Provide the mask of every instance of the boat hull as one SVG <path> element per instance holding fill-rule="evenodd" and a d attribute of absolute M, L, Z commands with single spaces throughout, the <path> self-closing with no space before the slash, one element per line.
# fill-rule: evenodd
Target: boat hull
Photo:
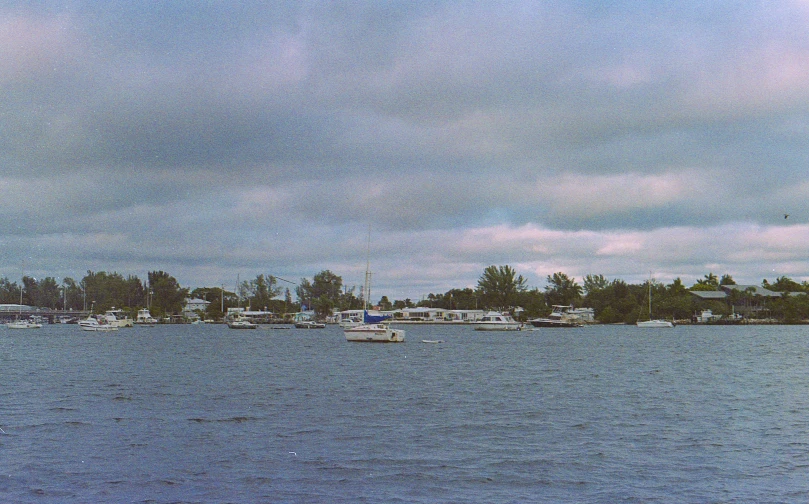
<path fill-rule="evenodd" d="M 535 319 L 527 321 L 534 327 L 545 328 L 569 328 L 582 327 L 584 323 L 569 321 L 565 321 L 549 319 Z"/>
<path fill-rule="evenodd" d="M 34 329 L 43 328 L 42 324 L 37 323 L 33 322 L 10 322 L 6 324 L 8 329 Z"/>
<path fill-rule="evenodd" d="M 368 325 L 363 325 L 343 330 L 347 341 L 350 342 L 366 342 L 391 343 L 404 342 L 405 336 L 405 331 L 400 329 L 393 329 L 388 326 L 380 324 L 372 324 Z"/>
<path fill-rule="evenodd" d="M 637 322 L 637 327 L 644 328 L 673 328 L 674 324 L 672 322 L 664 320 L 650 320 L 648 321 L 641 321 Z"/>
<path fill-rule="evenodd" d="M 235 323 L 229 323 L 228 326 L 231 329 L 257 329 L 257 324 L 250 323 L 246 322 L 239 322 Z"/>
<path fill-rule="evenodd" d="M 295 328 L 302 329 L 323 329 L 327 326 L 323 323 L 311 322 L 299 322 L 295 324 Z"/>
<path fill-rule="evenodd" d="M 100 326 L 81 326 L 82 331 L 95 332 L 113 332 L 118 331 L 118 327 L 112 326 L 104 326 L 98 325 Z"/>
<path fill-rule="evenodd" d="M 480 323 L 474 322 L 474 330 L 481 331 L 518 331 L 522 329 L 522 325 L 518 323 Z"/>

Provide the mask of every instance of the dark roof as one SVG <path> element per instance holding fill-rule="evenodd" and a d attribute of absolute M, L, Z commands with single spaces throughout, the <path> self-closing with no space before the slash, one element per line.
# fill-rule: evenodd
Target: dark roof
<path fill-rule="evenodd" d="M 727 297 L 727 293 L 724 291 L 689 291 L 694 295 L 700 298 L 705 300 L 724 299 Z"/>
<path fill-rule="evenodd" d="M 748 289 L 753 289 L 753 294 L 756 295 L 766 297 L 781 297 L 782 293 L 773 291 L 770 290 L 757 285 L 723 285 L 719 287 L 728 293 L 732 290 L 742 292 Z"/>

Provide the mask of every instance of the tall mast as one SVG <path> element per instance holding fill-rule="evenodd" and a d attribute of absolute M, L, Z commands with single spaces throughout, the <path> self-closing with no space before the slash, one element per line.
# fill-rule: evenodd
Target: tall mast
<path fill-rule="evenodd" d="M 21 267 L 21 274 L 20 295 L 20 299 L 19 314 L 21 318 L 22 312 L 23 297 L 24 275 L 24 262 L 23 260 Z"/>
<path fill-rule="evenodd" d="M 370 243 L 371 227 L 369 223 L 368 239 L 367 248 L 367 259 L 365 276 L 364 287 L 364 309 L 367 310 L 369 305 L 370 297 L 370 284 L 371 280 L 370 263 Z"/>

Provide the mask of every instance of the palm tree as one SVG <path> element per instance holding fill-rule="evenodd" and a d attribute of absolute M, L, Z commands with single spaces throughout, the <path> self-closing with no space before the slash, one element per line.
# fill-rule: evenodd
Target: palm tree
<path fill-rule="evenodd" d="M 516 298 L 516 294 L 526 291 L 526 280 L 520 275 L 518 276 L 513 268 L 507 265 L 498 267 L 493 265 L 484 269 L 483 275 L 479 278 L 477 288 L 481 293 L 484 303 L 488 306 L 503 309 L 509 307 Z"/>

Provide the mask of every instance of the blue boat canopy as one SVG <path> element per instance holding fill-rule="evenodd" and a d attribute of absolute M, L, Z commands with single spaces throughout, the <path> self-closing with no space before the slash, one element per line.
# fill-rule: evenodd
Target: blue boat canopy
<path fill-rule="evenodd" d="M 390 318 L 390 316 L 386 315 L 377 316 L 369 315 L 366 309 L 364 312 L 364 323 L 369 324 L 379 323 Z"/>

